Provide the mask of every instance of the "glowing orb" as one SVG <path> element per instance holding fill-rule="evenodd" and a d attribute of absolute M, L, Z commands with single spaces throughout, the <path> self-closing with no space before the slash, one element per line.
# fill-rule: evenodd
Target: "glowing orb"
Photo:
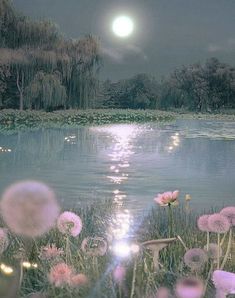
<path fill-rule="evenodd" d="M 134 27 L 134 25 L 132 19 L 126 16 L 119 16 L 114 20 L 112 25 L 112 29 L 115 34 L 116 35 L 123 38 L 127 37 L 132 34 Z"/>

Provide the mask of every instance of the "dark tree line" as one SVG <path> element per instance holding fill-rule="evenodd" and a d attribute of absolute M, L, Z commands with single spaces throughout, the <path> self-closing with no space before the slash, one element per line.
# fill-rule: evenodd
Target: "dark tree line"
<path fill-rule="evenodd" d="M 176 70 L 167 78 L 161 80 L 157 80 L 145 74 L 137 75 L 130 79 L 126 80 L 122 80 L 116 83 L 108 81 L 104 82 L 100 91 L 100 95 L 101 101 L 104 107 L 119 108 L 140 108 L 159 109 L 182 108 L 195 111 L 210 111 L 222 108 L 235 108 L 235 68 L 224 63 L 219 62 L 216 58 L 211 58 L 203 65 L 199 63 L 182 67 Z"/>
<path fill-rule="evenodd" d="M 0 108 L 16 108 L 23 109 L 28 108 L 49 110 L 59 108 L 87 108 L 93 106 L 98 84 L 97 75 L 100 65 L 101 60 L 98 40 L 92 36 L 88 36 L 82 39 L 76 40 L 66 40 L 59 32 L 55 24 L 48 21 L 44 21 L 36 22 L 18 13 L 12 6 L 10 0 L 0 0 Z"/>

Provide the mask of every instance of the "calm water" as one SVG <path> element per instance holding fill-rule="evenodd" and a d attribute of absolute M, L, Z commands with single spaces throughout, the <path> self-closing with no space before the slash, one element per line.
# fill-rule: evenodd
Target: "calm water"
<path fill-rule="evenodd" d="M 192 204 L 195 209 L 231 204 L 235 204 L 235 122 L 202 121 L 188 120 L 165 125 L 154 124 L 136 125 L 132 124 L 91 127 L 82 127 L 74 129 L 44 129 L 34 132 L 22 132 L 12 135 L 0 135 L 0 190 L 15 181 L 25 179 L 38 179 L 47 183 L 55 189 L 61 202 L 68 206 L 89 202 L 96 199 L 113 198 L 119 207 L 127 214 L 134 211 L 144 210 L 152 204 L 154 196 L 159 192 L 177 189 L 181 190 L 181 199 L 187 192 L 193 196 Z"/>

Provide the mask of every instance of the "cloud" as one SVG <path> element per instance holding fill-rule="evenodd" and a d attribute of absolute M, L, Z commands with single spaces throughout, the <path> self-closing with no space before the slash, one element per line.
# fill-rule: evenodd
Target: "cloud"
<path fill-rule="evenodd" d="M 121 53 L 115 49 L 114 48 L 110 48 L 102 47 L 101 49 L 101 53 L 104 57 L 108 58 L 113 61 L 117 63 L 121 63 L 123 61 L 123 57 L 124 58 L 122 53 Z"/>
<path fill-rule="evenodd" d="M 127 45 L 123 47 L 118 49 L 114 48 L 102 47 L 101 50 L 102 55 L 112 61 L 116 63 L 124 63 L 125 61 L 125 59 L 129 59 L 132 56 L 136 56 L 141 59 L 145 61 L 149 59 L 148 58 L 147 56 L 141 48 L 135 45 L 131 44 L 127 44 Z"/>
<path fill-rule="evenodd" d="M 138 55 L 138 56 L 142 57 L 143 60 L 148 60 L 148 57 L 147 56 L 141 48 L 135 45 L 131 44 L 130 44 L 125 48 L 131 52 Z"/>
<path fill-rule="evenodd" d="M 209 44 L 207 48 L 207 51 L 211 53 L 222 52 L 230 52 L 235 50 L 235 38 L 231 38 L 227 39 L 223 44 Z"/>

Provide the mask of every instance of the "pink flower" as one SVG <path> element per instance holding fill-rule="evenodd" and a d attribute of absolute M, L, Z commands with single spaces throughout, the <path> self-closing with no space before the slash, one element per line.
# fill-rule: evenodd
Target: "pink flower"
<path fill-rule="evenodd" d="M 115 282 L 120 284 L 121 283 L 122 283 L 125 278 L 126 272 L 126 271 L 125 267 L 124 267 L 120 265 L 116 266 L 116 267 L 113 272 L 113 278 Z"/>
<path fill-rule="evenodd" d="M 88 284 L 88 279 L 86 275 L 82 274 L 75 274 L 77 275 L 73 275 L 71 278 L 71 286 L 75 287 L 79 286 L 83 286 L 87 284 Z"/>
<path fill-rule="evenodd" d="M 65 211 L 67 212 L 63 212 L 59 217 L 57 221 L 57 226 L 60 232 L 64 234 L 69 234 L 75 237 L 79 235 L 82 229 L 82 222 L 80 217 L 74 213 L 73 212 Z"/>
<path fill-rule="evenodd" d="M 5 251 L 9 244 L 8 233 L 7 235 L 7 230 L 3 228 L 0 228 L 0 254 L 1 254 Z"/>
<path fill-rule="evenodd" d="M 49 282 L 55 286 L 56 287 L 63 287 L 67 285 L 70 285 L 70 283 L 72 275 L 72 269 L 67 264 L 63 263 L 59 263 L 51 268 L 49 275 Z"/>
<path fill-rule="evenodd" d="M 217 291 L 225 294 L 224 297 L 229 294 L 235 294 L 235 274 L 233 273 L 220 270 L 217 270 L 213 272 L 212 280 L 217 290 Z"/>
<path fill-rule="evenodd" d="M 171 293 L 170 292 L 167 288 L 163 287 L 160 287 L 157 291 L 156 298 L 169 298 L 171 297 Z"/>
<path fill-rule="evenodd" d="M 29 237 L 35 237 L 40 236 L 51 229 L 54 225 L 59 213 L 59 207 L 53 191 L 49 187 L 42 183 L 34 181 L 24 181 L 11 185 L 4 193 L 0 204 L 0 208 L 3 219 L 13 233 Z"/>
<path fill-rule="evenodd" d="M 204 293 L 204 287 L 203 282 L 199 279 L 195 277 L 186 277 L 177 281 L 176 286 L 176 294 L 178 298 L 199 298 L 203 297 Z"/>
<path fill-rule="evenodd" d="M 202 249 L 198 248 L 194 248 L 187 251 L 184 256 L 184 260 L 185 264 L 193 270 L 198 270 L 202 269 L 202 268 L 208 260 L 208 258 L 206 252 Z"/>
<path fill-rule="evenodd" d="M 55 244 L 51 244 L 53 245 L 48 245 L 41 248 L 40 258 L 44 260 L 51 260 L 61 256 L 63 253 L 64 252 L 63 249 L 59 248 L 56 247 Z"/>
<path fill-rule="evenodd" d="M 230 227 L 230 223 L 228 219 L 223 215 L 219 213 L 217 213 L 209 216 L 208 221 L 208 226 L 211 232 L 220 233 L 225 233 L 229 231 Z"/>
<path fill-rule="evenodd" d="M 200 230 L 206 232 L 210 231 L 209 230 L 208 221 L 210 215 L 203 215 L 199 217 L 197 221 L 197 225 L 199 229 Z"/>
<path fill-rule="evenodd" d="M 229 221 L 232 226 L 235 226 L 235 206 L 230 206 L 232 207 L 226 207 L 221 210 L 220 213 L 221 214 L 228 218 Z"/>
<path fill-rule="evenodd" d="M 161 206 L 175 205 L 178 204 L 178 200 L 179 192 L 180 191 L 176 190 L 172 192 L 165 192 L 161 194 L 159 193 L 155 199 L 153 200 Z"/>

